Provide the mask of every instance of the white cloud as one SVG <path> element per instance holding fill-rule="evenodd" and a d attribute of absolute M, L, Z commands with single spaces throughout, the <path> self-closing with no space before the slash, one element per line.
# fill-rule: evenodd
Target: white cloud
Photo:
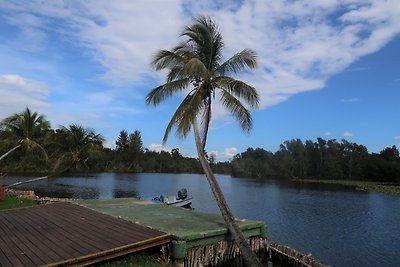
<path fill-rule="evenodd" d="M 342 99 L 341 102 L 346 103 L 351 103 L 358 102 L 362 101 L 358 98 L 351 98 L 347 99 Z"/>
<path fill-rule="evenodd" d="M 33 94 L 38 95 L 39 98 L 41 98 L 48 95 L 49 93 L 49 89 L 47 85 L 38 81 L 33 80 L 25 78 L 15 74 L 3 74 L 5 75 L 0 75 L 0 82 L 4 88 L 11 88 L 27 94 Z"/>
<path fill-rule="evenodd" d="M 219 154 L 219 152 L 217 150 L 215 150 L 208 152 L 209 155 L 214 154 L 217 158 Z"/>
<path fill-rule="evenodd" d="M 50 88 L 46 84 L 36 80 L 30 79 L 14 74 L 4 74 L 0 76 L 0 117 L 3 118 L 17 112 L 19 112 L 26 107 L 34 108 L 36 109 L 43 110 L 43 108 L 47 107 L 46 99 L 50 93 Z"/>
<path fill-rule="evenodd" d="M 6 10 L 13 11 L 12 15 L 6 15 L 6 20 L 9 24 L 19 27 L 25 38 L 30 39 L 28 33 L 34 30 L 35 34 L 30 40 L 37 43 L 36 36 L 45 35 L 40 41 L 53 34 L 74 45 L 85 49 L 81 50 L 105 68 L 101 77 L 113 84 L 129 84 L 146 81 L 147 77 L 155 75 L 150 68 L 151 55 L 161 48 L 165 48 L 175 44 L 184 23 L 182 7 L 179 0 L 165 1 L 161 0 L 149 1 L 144 0 L 138 1 L 121 1 L 115 2 L 91 0 L 83 2 L 53 2 L 31 1 L 27 3 L 5 3 Z M 20 19 L 14 19 L 15 11 L 19 13 Z M 59 23 L 54 23 L 55 19 Z"/>
<path fill-rule="evenodd" d="M 304 0 L 294 1 L 266 1 L 262 0 L 246 1 L 241 4 L 221 4 L 217 5 L 211 1 L 206 1 L 196 5 L 191 1 L 192 14 L 211 14 L 219 23 L 229 49 L 229 53 L 248 47 L 256 50 L 259 56 L 260 68 L 254 75 L 244 77 L 260 91 L 262 108 L 276 104 L 287 99 L 292 95 L 306 91 L 319 89 L 325 87 L 325 82 L 330 76 L 343 70 L 362 56 L 377 51 L 391 39 L 400 32 L 400 6 L 396 0 L 384 1 L 366 1 L 362 0 L 340 1 L 308 1 Z M 219 10 L 210 10 L 216 6 L 220 6 Z"/>
<path fill-rule="evenodd" d="M 332 133 L 329 131 L 328 131 L 324 133 L 324 136 L 332 136 Z"/>
<path fill-rule="evenodd" d="M 347 131 L 343 133 L 343 136 L 346 137 L 352 137 L 353 135 L 354 134 L 348 131 Z"/>
<path fill-rule="evenodd" d="M 244 48 L 254 49 L 258 53 L 259 67 L 254 73 L 247 73 L 239 77 L 257 88 L 261 97 L 260 106 L 264 108 L 277 104 L 299 93 L 323 88 L 327 79 L 333 75 L 344 70 L 361 57 L 377 51 L 400 33 L 400 5 L 398 0 L 376 1 L 371 0 L 279 1 L 252 0 L 248 1 L 217 1 L 177 0 L 165 1 L 161 0 L 149 1 L 101 1 L 95 0 L 80 2 L 42 1 L 13 2 L 0 0 L 4 19 L 8 24 L 19 28 L 25 42 L 42 49 L 46 48 L 45 43 L 48 38 L 59 38 L 71 45 L 77 47 L 90 58 L 102 66 L 101 78 L 112 84 L 129 85 L 148 82 L 150 78 L 163 77 L 150 69 L 149 64 L 152 55 L 159 49 L 172 48 L 178 41 L 178 37 L 184 25 L 189 24 L 191 15 L 208 14 L 217 20 L 225 40 L 227 57 Z M 108 102 L 107 95 L 91 95 L 98 100 Z M 227 115 L 222 109 L 217 109 L 214 118 Z"/>
<path fill-rule="evenodd" d="M 227 159 L 229 160 L 233 158 L 238 152 L 238 149 L 235 147 L 231 147 L 229 148 L 225 148 L 224 153 L 223 151 L 223 156 Z"/>
<path fill-rule="evenodd" d="M 149 150 L 151 151 L 160 152 L 162 151 L 171 152 L 171 149 L 169 148 L 164 147 L 162 144 L 150 144 L 148 147 Z"/>
<path fill-rule="evenodd" d="M 99 105 L 106 105 L 112 102 L 113 100 L 113 94 L 109 92 L 95 92 L 97 93 L 92 93 L 87 95 L 89 101 L 95 102 Z"/>
<path fill-rule="evenodd" d="M 238 152 L 238 149 L 235 147 L 231 147 L 229 148 L 225 148 L 224 151 L 220 151 L 214 150 L 208 152 L 208 155 L 214 154 L 216 158 L 217 162 L 222 162 L 231 160 Z M 198 155 L 194 156 L 197 157 L 197 156 Z"/>
<path fill-rule="evenodd" d="M 35 52 L 41 50 L 41 47 L 46 38 L 46 34 L 41 30 L 40 30 L 44 25 L 43 21 L 35 15 L 24 12 L 19 13 L 15 13 L 11 15 L 5 15 L 4 17 L 6 22 L 9 24 L 20 28 L 21 32 L 17 41 L 24 44 L 21 46 L 19 46 L 19 49 L 29 52 Z"/>
<path fill-rule="evenodd" d="M 394 139 L 396 140 L 400 140 L 400 136 L 395 136 Z"/>

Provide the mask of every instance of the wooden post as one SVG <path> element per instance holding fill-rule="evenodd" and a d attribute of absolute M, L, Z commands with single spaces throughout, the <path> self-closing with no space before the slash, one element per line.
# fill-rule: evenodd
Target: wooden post
<path fill-rule="evenodd" d="M 186 256 L 187 251 L 186 246 L 186 242 L 181 240 L 173 240 L 172 243 L 172 257 L 174 261 L 175 266 L 180 267 L 184 267 L 184 260 Z"/>

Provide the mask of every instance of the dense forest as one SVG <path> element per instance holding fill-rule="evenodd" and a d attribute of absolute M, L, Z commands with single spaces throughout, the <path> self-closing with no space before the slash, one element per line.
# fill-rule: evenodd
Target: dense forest
<path fill-rule="evenodd" d="M 129 134 L 126 130 L 121 131 L 115 142 L 115 150 L 103 146 L 104 138 L 92 129 L 77 124 L 73 124 L 66 127 L 62 126 L 58 129 L 51 129 L 50 124 L 44 117 L 28 109 L 4 119 L 0 122 L 0 174 L 49 174 L 53 175 L 100 172 L 108 171 L 115 172 L 150 172 L 173 173 L 201 173 L 202 169 L 197 159 L 182 156 L 178 148 L 173 149 L 169 152 L 165 151 L 155 152 L 144 148 L 140 131 L 137 130 Z M 213 167 L 225 166 L 225 173 L 230 170 L 222 163 L 215 163 Z"/>
<path fill-rule="evenodd" d="M 62 174 L 87 173 L 110 171 L 115 172 L 156 172 L 179 173 L 200 173 L 202 169 L 197 159 L 184 157 L 180 153 L 178 148 L 174 149 L 170 152 L 163 151 L 159 152 L 151 151 L 143 148 L 140 131 L 136 131 L 128 136 L 129 137 L 125 140 L 126 131 L 122 131 L 116 143 L 116 149 L 105 148 L 102 143 L 101 136 L 97 135 L 91 130 L 78 125 L 72 125 L 67 128 L 57 129 L 58 130 L 49 129 L 37 137 L 36 141 L 40 146 L 26 148 L 22 147 L 14 151 L 9 155 L 0 161 L 0 173 L 15 174 L 49 174 L 58 175 Z M 14 146 L 16 142 L 11 142 L 10 132 L 4 131 L 0 131 L 0 154 L 3 154 Z"/>
<path fill-rule="evenodd" d="M 108 171 L 113 172 L 149 172 L 172 173 L 203 173 L 198 159 L 182 156 L 178 148 L 167 151 L 155 152 L 144 148 L 140 131 L 136 130 L 132 134 L 122 129 L 115 142 L 115 150 L 103 146 L 104 138 L 93 130 L 77 124 L 73 124 L 66 127 L 62 126 L 58 129 L 50 129 L 50 123 L 42 116 L 27 109 L 21 113 L 13 115 L 3 120 L 0 125 L 0 174 L 49 174 L 53 175 L 100 172 Z M 264 179 L 282 178 L 299 179 L 371 180 L 375 181 L 400 182 L 400 159 L 399 152 L 396 146 L 384 148 L 380 153 L 369 153 L 365 146 L 343 140 L 339 142 L 334 139 L 328 140 L 319 138 L 315 141 L 295 139 L 287 141 L 280 145 L 280 149 L 274 153 L 261 148 L 248 148 L 245 152 L 238 154 L 229 162 L 216 162 L 215 155 L 211 154 L 208 158 L 214 172 L 228 174 L 238 177 L 248 177 Z"/>
<path fill-rule="evenodd" d="M 354 180 L 367 180 L 393 182 L 400 182 L 400 161 L 399 152 L 396 146 L 387 147 L 379 153 L 369 153 L 365 146 L 343 140 L 339 142 L 334 139 L 328 140 L 318 138 L 316 142 L 309 140 L 304 142 L 299 139 L 295 139 L 287 141 L 280 145 L 280 149 L 274 153 L 265 150 L 261 148 L 249 148 L 244 152 L 235 156 L 231 162 L 231 175 L 239 177 L 270 178 L 315 179 Z"/>

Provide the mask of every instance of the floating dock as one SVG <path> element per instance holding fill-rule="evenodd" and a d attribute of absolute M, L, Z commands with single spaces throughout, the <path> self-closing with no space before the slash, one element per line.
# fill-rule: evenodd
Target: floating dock
<path fill-rule="evenodd" d="M 125 220 L 106 215 L 78 205 L 60 202 L 19 209 L 0 211 L 0 266 L 84 266 L 121 256 L 149 248 L 171 243 L 171 235 Z"/>
<path fill-rule="evenodd" d="M 130 198 L 118 198 L 120 199 L 100 200 L 81 200 L 75 201 L 75 203 L 102 213 L 122 218 L 159 231 L 168 233 L 172 235 L 172 244 L 170 247 L 170 255 L 176 264 L 183 266 L 215 266 L 223 264 L 227 266 L 243 266 L 243 260 L 227 229 L 221 215 L 199 212 L 181 208 L 148 202 Z M 267 228 L 264 222 L 258 221 L 242 220 L 238 220 L 239 226 L 253 249 L 259 257 L 266 260 L 268 252 L 267 235 Z"/>

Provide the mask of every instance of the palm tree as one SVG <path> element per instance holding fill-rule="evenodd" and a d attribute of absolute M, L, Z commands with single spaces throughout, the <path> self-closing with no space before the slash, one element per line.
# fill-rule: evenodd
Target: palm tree
<path fill-rule="evenodd" d="M 227 204 L 223 194 L 211 169 L 206 159 L 205 148 L 212 112 L 212 102 L 217 96 L 221 103 L 236 119 L 244 131 L 248 132 L 252 127 L 252 119 L 249 110 L 242 104 L 241 100 L 247 103 L 250 108 L 258 108 L 259 99 L 257 91 L 251 86 L 242 81 L 232 78 L 229 74 L 256 68 L 256 55 L 252 50 L 246 49 L 234 55 L 222 63 L 222 50 L 224 46 L 221 35 L 215 23 L 209 18 L 200 17 L 195 19 L 192 25 L 186 27 L 182 34 L 187 40 L 181 43 L 171 50 L 161 50 L 155 56 L 152 63 L 156 70 L 168 69 L 167 82 L 153 89 L 146 97 L 146 103 L 156 106 L 173 94 L 188 90 L 187 94 L 173 115 L 165 131 L 163 142 L 167 141 L 170 132 L 175 126 L 177 135 L 182 138 L 186 137 L 193 127 L 198 156 L 220 210 L 229 230 L 240 250 L 244 258 L 250 266 L 262 266 L 260 262 L 250 247 L 239 228 Z M 201 119 L 201 128 L 199 129 L 197 119 Z"/>
<path fill-rule="evenodd" d="M 87 162 L 91 157 L 95 157 L 101 153 L 101 149 L 104 138 L 100 134 L 96 134 L 92 129 L 83 127 L 82 125 L 72 124 L 67 128 L 61 125 L 59 133 L 61 136 L 61 143 L 59 144 L 63 152 L 56 162 L 54 168 L 54 172 L 60 172 L 60 168 L 63 166 L 67 166 L 69 167 L 72 165 L 75 170 L 79 170 L 83 164 L 88 170 L 89 168 Z"/>
<path fill-rule="evenodd" d="M 0 159 L 1 160 L 20 147 L 25 148 L 28 152 L 34 149 L 38 149 L 47 159 L 47 154 L 42 146 L 34 140 L 36 138 L 46 130 L 50 129 L 50 122 L 46 120 L 44 116 L 32 111 L 27 107 L 25 110 L 20 113 L 16 113 L 6 118 L 0 123 L 0 127 L 6 131 L 10 132 L 12 137 L 17 138 L 17 145 L 1 156 Z"/>

